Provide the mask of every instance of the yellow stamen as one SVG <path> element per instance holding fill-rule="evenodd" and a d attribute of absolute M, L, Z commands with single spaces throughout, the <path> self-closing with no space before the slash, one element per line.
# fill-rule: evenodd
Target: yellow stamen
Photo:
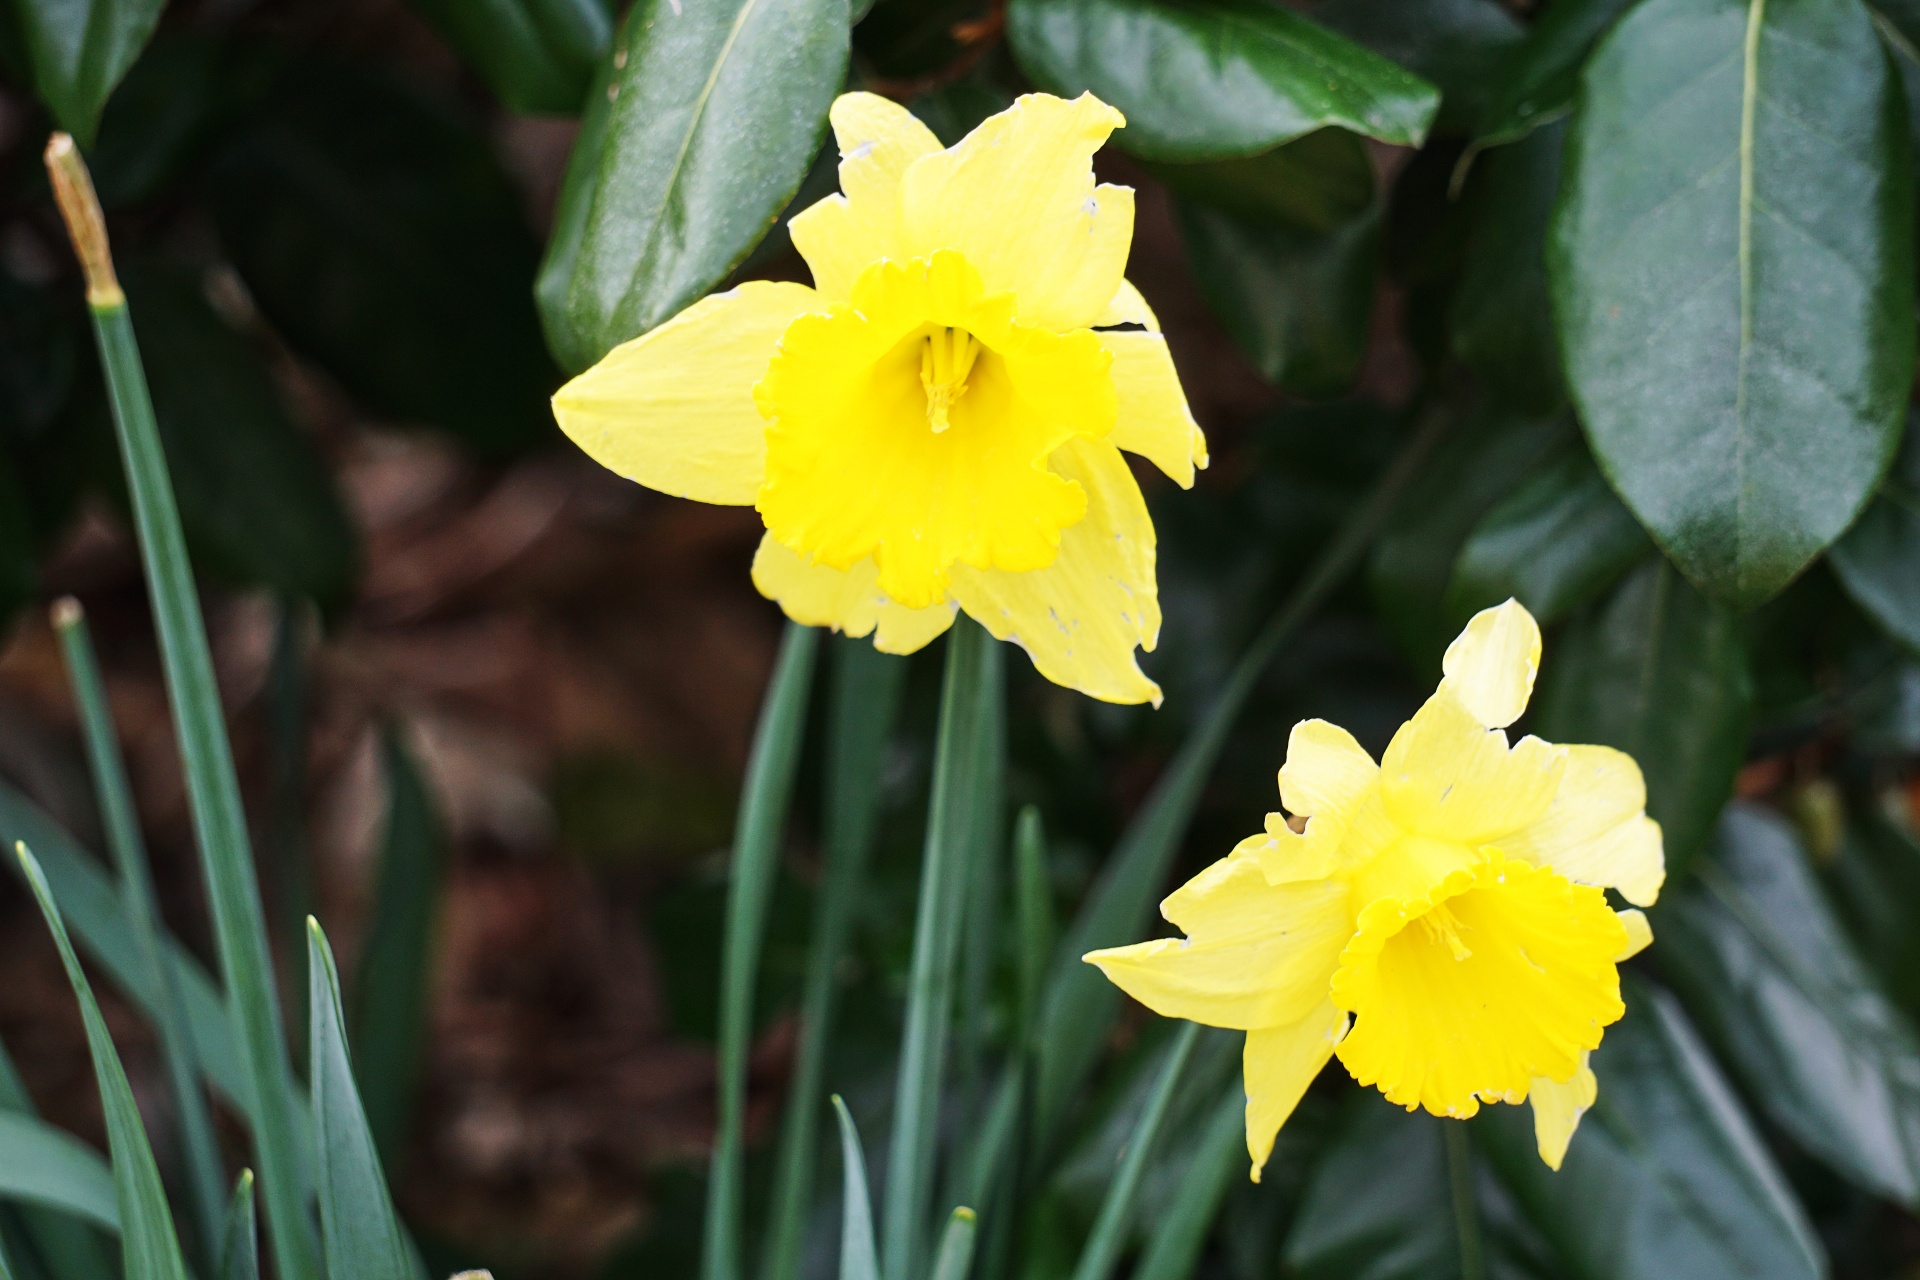
<path fill-rule="evenodd" d="M 1443 941 L 1456 961 L 1463 961 L 1472 955 L 1459 936 L 1463 926 L 1444 903 L 1433 907 L 1418 919 L 1430 940 Z"/>
<path fill-rule="evenodd" d="M 937 327 L 930 330 L 922 355 L 920 379 L 927 398 L 927 418 L 932 431 L 936 434 L 943 433 L 950 426 L 949 411 L 967 392 L 967 378 L 979 354 L 979 343 L 963 329 Z"/>

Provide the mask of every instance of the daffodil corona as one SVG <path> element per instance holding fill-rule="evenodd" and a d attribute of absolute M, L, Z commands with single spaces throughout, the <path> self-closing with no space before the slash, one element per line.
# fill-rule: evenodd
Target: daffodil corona
<path fill-rule="evenodd" d="M 1141 454 L 1184 487 L 1207 457 L 1152 311 L 1123 275 L 1133 229 L 1132 190 L 1094 182 L 1090 158 L 1124 118 L 1098 99 L 1027 95 L 946 150 L 905 108 L 868 93 L 842 95 L 831 108 L 843 189 L 792 218 L 789 229 L 815 284 L 753 282 L 701 300 L 659 328 L 617 348 L 554 397 L 557 420 L 571 438 L 603 465 L 648 487 L 705 502 L 756 506 L 767 528 L 753 566 L 754 583 L 797 621 L 868 636 L 885 652 L 911 653 L 944 632 L 963 609 L 997 638 L 1019 642 L 1047 678 L 1112 702 L 1159 701 L 1159 688 L 1138 669 L 1135 647 L 1153 648 L 1159 631 L 1154 530 L 1122 449 Z"/>
<path fill-rule="evenodd" d="M 1598 1087 L 1587 1057 L 1623 1012 L 1616 964 L 1652 941 L 1643 913 L 1609 907 L 1608 887 L 1636 906 L 1652 905 L 1665 877 L 1660 830 L 1644 813 L 1645 783 L 1633 759 L 1605 746 L 1557 746 L 1528 735 L 1510 746 L 1505 732 L 1530 699 L 1541 650 L 1538 627 L 1526 609 L 1512 601 L 1477 615 L 1446 652 L 1441 686 L 1391 741 L 1378 766 L 1347 732 L 1320 720 L 1295 725 L 1279 779 L 1283 813 L 1164 900 L 1162 914 L 1189 936 L 1094 952 L 1085 957 L 1128 993 L 1162 1015 L 1245 1031 L 1246 1138 L 1257 1181 L 1279 1129 L 1328 1058 L 1336 1054 L 1355 1079 L 1403 1106 L 1464 1119 L 1485 1102 L 1532 1102 L 1540 1156 L 1556 1170 Z"/>

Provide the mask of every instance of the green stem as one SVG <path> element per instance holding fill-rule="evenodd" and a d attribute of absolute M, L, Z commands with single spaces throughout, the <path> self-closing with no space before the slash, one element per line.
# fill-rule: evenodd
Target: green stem
<path fill-rule="evenodd" d="M 843 639 L 835 644 L 834 699 L 828 747 L 825 823 L 825 871 L 816 903 L 796 1058 L 786 1107 L 763 1276 L 767 1280 L 790 1280 L 796 1274 L 817 1155 L 819 1117 L 826 1104 L 821 1091 L 839 980 L 838 970 L 874 843 L 885 749 L 897 713 L 907 662 L 879 652 L 865 639 Z"/>
<path fill-rule="evenodd" d="M 1201 1029 L 1198 1023 L 1184 1022 L 1176 1033 L 1174 1043 L 1122 1158 L 1073 1276 L 1073 1280 L 1106 1280 L 1130 1234 L 1134 1198 L 1177 1085 Z"/>
<path fill-rule="evenodd" d="M 710 1169 L 703 1268 L 704 1280 L 740 1280 L 742 1252 L 744 1133 L 748 1057 L 752 1033 L 754 996 L 767 913 L 798 760 L 818 639 L 815 629 L 788 624 L 755 735 L 736 826 L 723 958 L 718 1069 L 718 1121 Z"/>
<path fill-rule="evenodd" d="M 1461 1280 L 1487 1280 L 1484 1249 L 1473 1181 L 1474 1173 L 1470 1140 L 1462 1123 L 1442 1120 L 1451 1205 L 1456 1227 Z"/>
<path fill-rule="evenodd" d="M 156 1022 L 181 1140 L 202 1262 L 211 1261 L 220 1246 L 226 1197 L 223 1172 L 208 1105 L 199 1077 L 198 1053 L 179 987 L 162 945 L 159 910 L 145 845 L 84 614 L 77 602 L 67 598 L 55 605 L 53 616 L 77 708 L 107 842 L 119 876 L 126 928 L 143 965 L 155 979 L 162 1010 Z"/>
<path fill-rule="evenodd" d="M 883 1274 L 887 1280 L 912 1280 L 920 1274 L 933 1177 L 939 1105 L 959 939 L 968 885 L 966 854 L 975 847 L 981 814 L 976 782 L 984 754 L 980 743 L 994 722 L 987 700 L 999 694 L 990 677 L 997 668 L 986 651 L 993 642 L 982 628 L 963 615 L 950 632 L 923 860 L 906 1015 L 895 1095 L 882 1236 Z"/>
<path fill-rule="evenodd" d="M 233 1025 L 252 1098 L 252 1124 L 275 1259 L 282 1280 L 319 1280 L 316 1248 L 306 1204 L 310 1181 L 303 1173 L 289 1096 L 288 1060 L 256 872 L 208 644 L 185 541 L 130 317 L 124 300 L 108 296 L 92 301 L 91 309 L 148 584 Z"/>

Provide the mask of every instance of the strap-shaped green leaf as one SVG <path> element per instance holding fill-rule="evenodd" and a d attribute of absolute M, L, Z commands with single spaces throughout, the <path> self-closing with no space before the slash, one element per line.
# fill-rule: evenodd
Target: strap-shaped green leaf
<path fill-rule="evenodd" d="M 965 1280 L 972 1260 L 977 1227 L 977 1216 L 972 1209 L 963 1206 L 955 1208 L 949 1216 L 938 1247 L 931 1276 L 933 1280 Z"/>
<path fill-rule="evenodd" d="M 89 1220 L 115 1233 L 120 1226 L 113 1176 L 106 1162 L 77 1138 L 34 1117 L 15 1112 L 0 1112 L 0 1198 L 45 1205 Z"/>
<path fill-rule="evenodd" d="M 1621 21 L 1588 61 L 1568 142 L 1563 193 L 1549 258 L 1557 323 L 1572 393 L 1602 469 L 1674 562 L 1709 595 L 1748 608 L 1779 591 L 1852 522 L 1895 452 L 1913 374 L 1915 343 L 1913 167 L 1900 85 L 1866 8 L 1850 0 L 1647 0 Z"/>
<path fill-rule="evenodd" d="M 1040 85 L 1065 96 L 1089 91 L 1122 110 L 1129 122 L 1114 138 L 1125 149 L 1150 159 L 1186 161 L 1245 156 L 1265 151 L 1324 126 L 1335 125 L 1394 144 L 1419 146 L 1438 109 L 1439 91 L 1418 76 L 1287 9 L 1253 0 L 1203 0 L 1171 6 L 1146 0 L 1012 0 L 1007 9 L 1008 36 L 1022 68 Z"/>
<path fill-rule="evenodd" d="M 227 1216 L 221 1251 L 220 1280 L 259 1280 L 257 1232 L 253 1193 L 253 1175 L 251 1169 L 243 1169 L 237 1178 Z"/>
<path fill-rule="evenodd" d="M 80 1007 L 105 1117 L 127 1280 L 187 1280 L 187 1273 L 157 1167 L 133 1093 L 103 1017 L 40 868 L 25 845 L 16 845 L 16 854 L 61 955 L 62 962 Z"/>
<path fill-rule="evenodd" d="M 880 1274 L 864 1155 L 856 1126 L 841 1097 L 836 1094 L 830 1099 L 838 1122 L 843 1167 L 842 1232 L 839 1280 L 879 1280 Z"/>
<path fill-rule="evenodd" d="M 331 1280 L 415 1280 L 411 1256 L 388 1191 L 376 1147 L 354 1081 L 340 997 L 338 976 L 331 949 L 318 923 L 310 918 L 308 932 L 310 995 L 309 1041 L 318 1198 L 327 1272 Z"/>

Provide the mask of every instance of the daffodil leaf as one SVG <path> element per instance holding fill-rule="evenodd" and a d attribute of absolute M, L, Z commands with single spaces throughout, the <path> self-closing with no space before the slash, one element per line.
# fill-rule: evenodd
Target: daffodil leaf
<path fill-rule="evenodd" d="M 1631 4 L 1633 0 L 1552 0 L 1528 31 L 1524 41 L 1509 51 L 1496 73 L 1477 131 L 1476 144 L 1485 148 L 1517 141 L 1534 129 L 1570 113 L 1583 64 L 1595 43 Z"/>
<path fill-rule="evenodd" d="M 268 89 L 213 156 L 207 190 L 223 244 L 254 300 L 292 347 L 326 369 L 369 409 L 392 419 L 446 430 L 483 453 L 506 454 L 548 437 L 553 428 L 547 400 L 559 378 L 544 350 L 530 294 L 539 255 L 514 190 L 487 142 L 438 106 L 376 72 L 304 59 L 276 67 Z"/>
<path fill-rule="evenodd" d="M 1920 653 L 1920 430 L 1910 428 L 1903 449 L 1876 496 L 1852 527 L 1829 551 L 1828 561 L 1848 594 L 1888 633 L 1910 649 Z"/>
<path fill-rule="evenodd" d="M 91 1148 L 69 1134 L 29 1115 L 9 1111 L 0 1113 L 0 1199 L 55 1208 L 117 1233 L 120 1225 L 113 1176 L 106 1162 Z"/>
<path fill-rule="evenodd" d="M 1021 67 L 1040 85 L 1068 97 L 1088 90 L 1119 108 L 1129 121 L 1114 140 L 1136 155 L 1156 160 L 1189 161 L 1253 155 L 1332 124 L 1397 145 L 1420 145 L 1439 105 L 1438 91 L 1419 76 L 1287 9 L 1255 0 L 1197 0 L 1175 6 L 1144 0 L 1010 0 L 1007 12 L 1008 36 Z"/>
<path fill-rule="evenodd" d="M 1650 544 L 1643 530 L 1605 482 L 1585 450 L 1576 446 L 1532 475 L 1501 502 L 1473 529 L 1455 562 L 1447 597 L 1448 616 L 1461 626 L 1477 611 L 1516 598 L 1544 625 L 1556 622 L 1599 595 L 1648 554 Z"/>
<path fill-rule="evenodd" d="M 85 147 L 90 146 L 109 95 L 141 53 L 157 24 L 166 0 L 21 0 L 14 6 L 32 68 L 36 91 L 62 129 L 72 134 Z"/>
<path fill-rule="evenodd" d="M 1894 453 L 1914 371 L 1913 163 L 1898 81 L 1865 7 L 1842 0 L 1748 3 L 1737 0 L 1647 0 L 1622 19 L 1588 61 L 1566 151 L 1564 187 L 1549 254 L 1555 310 L 1572 393 L 1602 469 L 1674 562 L 1705 591 L 1740 608 L 1776 594 L 1851 523 Z"/>
<path fill-rule="evenodd" d="M 1910 1205 L 1920 1202 L 1920 1039 L 1905 1014 L 1892 1004 L 1846 936 L 1816 881 L 1800 843 L 1787 823 L 1756 805 L 1735 803 L 1722 817 L 1711 856 L 1701 861 L 1698 874 L 1655 913 L 1662 967 L 1750 1096 L 1804 1149 L 1867 1191 Z"/>
<path fill-rule="evenodd" d="M 827 108 L 844 81 L 849 53 L 847 0 L 726 0 L 722 3 L 681 4 L 680 0 L 639 0 L 627 15 L 595 84 L 569 166 L 537 292 L 553 352 L 567 369 L 582 370 L 615 345 L 654 328 L 719 284 L 761 240 L 802 182 L 825 134 Z"/>
<path fill-rule="evenodd" d="M 170 264 L 149 261 L 122 266 L 121 278 L 128 295 L 178 505 L 197 565 L 230 582 L 313 599 L 330 608 L 344 603 L 357 570 L 358 542 L 329 468 L 286 411 L 258 353 L 208 305 L 198 274 Z"/>
<path fill-rule="evenodd" d="M 1630 978 L 1622 983 L 1627 1015 L 1609 1029 L 1591 1061 L 1599 1083 L 1599 1101 L 1586 1114 L 1557 1173 L 1540 1161 L 1528 1107 L 1489 1105 L 1471 1125 L 1476 1139 L 1529 1220 L 1560 1256 L 1562 1271 L 1591 1280 L 1662 1280 L 1679 1275 L 1740 1277 L 1744 1280 L 1817 1280 L 1828 1272 L 1811 1226 L 1735 1095 L 1676 1001 L 1664 991 Z"/>
<path fill-rule="evenodd" d="M 1744 757 L 1754 698 L 1753 684 L 1738 618 L 1698 594 L 1663 558 L 1653 557 L 1636 570 L 1606 599 L 1575 618 L 1545 654 L 1534 731 L 1554 742 L 1608 744 L 1634 757 L 1646 779 L 1649 815 L 1661 824 L 1669 878 L 1677 876 L 1708 839 Z"/>
<path fill-rule="evenodd" d="M 1501 399 L 1528 413 L 1551 413 L 1564 406 L 1567 393 L 1553 331 L 1545 259 L 1547 231 L 1559 185 L 1564 127 L 1546 127 L 1515 145 L 1500 149 L 1479 160 L 1472 195 L 1475 209 L 1448 318 L 1453 350 Z"/>
<path fill-rule="evenodd" d="M 1173 1197 L 1148 1225 L 1148 1243 L 1133 1280 L 1185 1280 L 1194 1273 L 1211 1228 L 1230 1187 L 1243 1178 L 1247 1161 L 1244 1134 L 1245 1096 L 1237 1079 L 1227 1088 L 1210 1115 L 1198 1119 L 1203 1126 L 1191 1160 L 1182 1171 Z"/>
<path fill-rule="evenodd" d="M 507 108 L 522 113 L 573 115 L 581 109 L 596 61 L 605 53 L 613 32 L 613 13 L 605 0 L 410 0 L 414 5 L 480 74 Z"/>
<path fill-rule="evenodd" d="M 89 1225 L 86 1217 L 23 1203 L 14 1207 L 21 1235 L 7 1237 L 30 1246 L 55 1280 L 87 1280 L 111 1274 L 113 1268 L 102 1236 Z M 37 1113 L 4 1043 L 0 1043 L 0 1125 L 13 1119 L 37 1122 Z M 117 1206 L 113 1199 L 111 1175 L 90 1148 L 86 1153 L 97 1166 L 96 1174 L 82 1174 L 74 1187 L 80 1189 L 90 1182 L 96 1190 L 84 1193 L 94 1203 L 111 1209 L 117 1224 Z M 33 1179 L 36 1196 L 45 1190 L 47 1179 L 43 1166 L 31 1160 L 18 1165 Z M 98 1190 L 102 1175 L 106 1181 L 103 1201 Z M 11 1167 L 10 1162 L 0 1161 L 0 1168 Z"/>
<path fill-rule="evenodd" d="M 1432 128 L 1440 134 L 1470 133 L 1485 110 L 1485 101 L 1505 56 L 1523 39 L 1524 29 L 1496 0 L 1329 0 L 1310 10 L 1317 21 L 1435 84 L 1441 90 L 1441 103 Z"/>

